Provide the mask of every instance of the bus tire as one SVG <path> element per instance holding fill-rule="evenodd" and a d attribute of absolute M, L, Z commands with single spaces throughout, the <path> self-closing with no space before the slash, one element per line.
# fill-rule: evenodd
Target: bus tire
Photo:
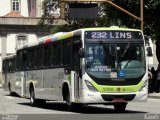
<path fill-rule="evenodd" d="M 70 108 L 71 104 L 70 94 L 68 90 L 66 97 L 66 102 L 68 108 L 69 106 Z"/>
<path fill-rule="evenodd" d="M 46 104 L 46 100 L 38 99 L 36 99 L 36 104 L 39 106 L 44 106 Z"/>
<path fill-rule="evenodd" d="M 9 81 L 8 86 L 9 95 L 12 96 L 12 94 L 11 85 Z"/>
<path fill-rule="evenodd" d="M 66 98 L 66 102 L 68 111 L 76 112 L 74 111 L 78 112 L 76 111 L 81 111 L 83 105 L 79 103 L 72 103 L 71 101 L 69 92 L 68 91 Z"/>
<path fill-rule="evenodd" d="M 127 104 L 128 103 L 115 103 L 114 106 L 114 108 L 116 112 L 120 112 L 120 113 L 125 111 Z"/>
<path fill-rule="evenodd" d="M 30 105 L 34 107 L 35 105 L 36 107 L 36 102 L 35 95 L 33 87 L 30 89 Z"/>

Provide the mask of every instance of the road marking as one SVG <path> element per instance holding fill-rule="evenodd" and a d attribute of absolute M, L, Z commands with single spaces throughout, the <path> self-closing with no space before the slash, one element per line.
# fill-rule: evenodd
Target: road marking
<path fill-rule="evenodd" d="M 15 99 L 13 97 L 9 96 L 4 96 L 8 99 Z"/>

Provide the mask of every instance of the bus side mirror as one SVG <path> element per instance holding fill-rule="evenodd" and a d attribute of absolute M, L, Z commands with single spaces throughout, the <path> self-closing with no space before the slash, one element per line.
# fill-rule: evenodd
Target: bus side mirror
<path fill-rule="evenodd" d="M 153 56 L 152 49 L 151 47 L 147 47 L 146 51 L 147 49 L 147 56 L 149 56 L 149 57 Z"/>
<path fill-rule="evenodd" d="M 84 58 L 85 56 L 84 48 L 80 48 L 79 51 L 80 58 Z"/>

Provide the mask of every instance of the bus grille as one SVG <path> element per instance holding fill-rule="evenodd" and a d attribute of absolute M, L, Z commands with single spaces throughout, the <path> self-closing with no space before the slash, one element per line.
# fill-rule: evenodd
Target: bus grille
<path fill-rule="evenodd" d="M 136 94 L 129 95 L 131 94 L 125 95 L 105 95 L 103 94 L 101 95 L 104 100 L 107 101 L 112 101 L 116 98 L 122 98 L 126 101 L 130 101 L 134 99 L 135 95 Z"/>

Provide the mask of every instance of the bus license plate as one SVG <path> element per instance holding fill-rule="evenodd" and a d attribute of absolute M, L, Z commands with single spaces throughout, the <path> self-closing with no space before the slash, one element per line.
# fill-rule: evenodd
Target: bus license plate
<path fill-rule="evenodd" d="M 113 102 L 125 102 L 124 98 L 113 98 Z"/>

